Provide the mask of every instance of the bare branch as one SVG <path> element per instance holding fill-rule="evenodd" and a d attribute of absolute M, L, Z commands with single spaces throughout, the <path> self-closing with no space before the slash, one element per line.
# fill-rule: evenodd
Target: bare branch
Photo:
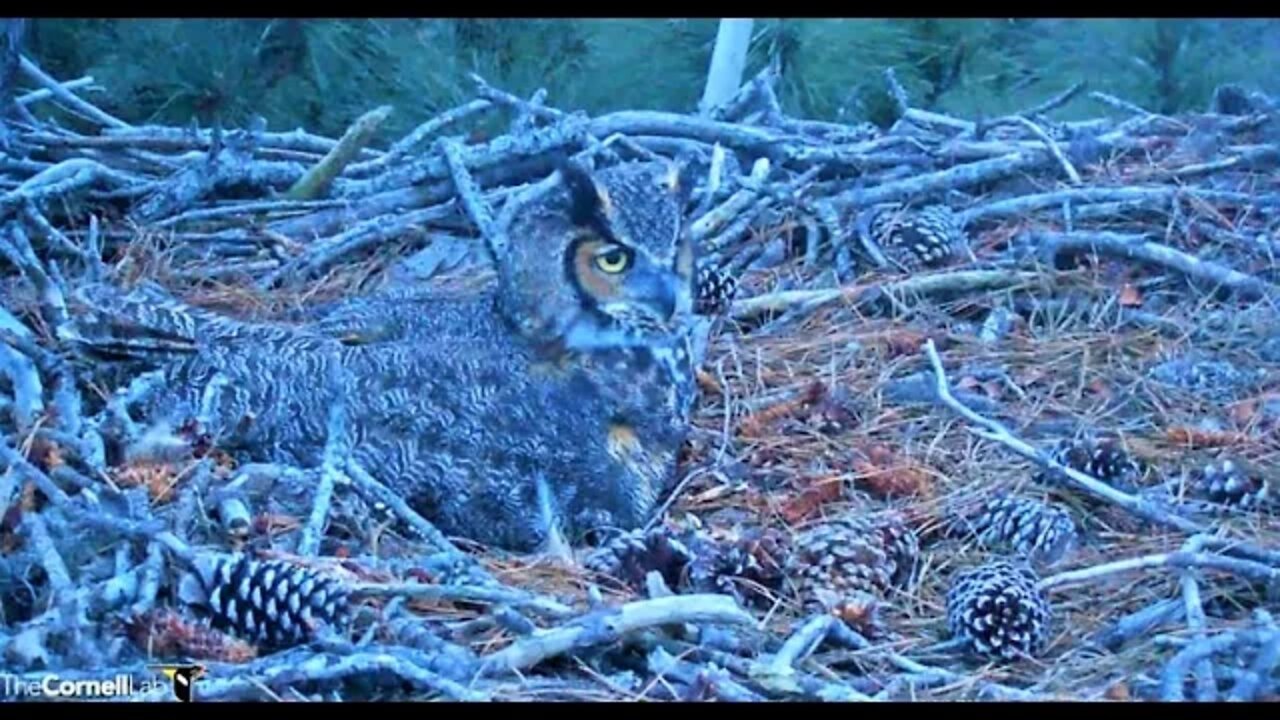
<path fill-rule="evenodd" d="M 1194 279 L 1206 281 L 1236 292 L 1247 299 L 1276 297 L 1279 289 L 1273 284 L 1210 261 L 1206 261 L 1174 248 L 1150 241 L 1143 236 L 1100 232 L 1051 233 L 1042 232 L 1029 235 L 1045 256 L 1051 258 L 1063 254 L 1093 252 L 1108 256 L 1142 261 L 1177 271 Z"/>
<path fill-rule="evenodd" d="M 304 174 L 285 194 L 287 200 L 307 200 L 312 199 L 324 193 L 334 178 L 340 174 L 358 155 L 360 150 L 372 140 L 378 128 L 392 112 L 392 106 L 381 106 L 362 115 L 350 126 L 334 147 L 313 167 Z M 384 160 L 388 156 L 384 156 L 378 160 Z"/>
<path fill-rule="evenodd" d="M 40 101 L 48 99 L 55 96 L 54 92 L 46 87 L 41 89 L 32 91 L 15 98 L 16 102 L 23 105 L 30 105 Z M 70 91 L 90 87 L 96 82 L 92 76 L 85 76 L 76 79 L 60 83 L 58 84 L 65 90 Z"/>
<path fill-rule="evenodd" d="M 351 165 L 346 168 L 345 173 L 348 177 L 357 178 L 367 177 L 382 171 L 409 155 L 430 137 L 441 130 L 492 108 L 493 102 L 483 99 L 476 99 L 445 111 L 421 124 L 403 138 L 395 143 L 384 155 L 375 159 Z"/>
<path fill-rule="evenodd" d="M 489 675 L 530 668 L 548 659 L 580 649 L 616 641 L 632 633 L 654 626 L 694 623 L 714 623 L 744 625 L 754 625 L 755 621 L 737 606 L 731 597 L 716 595 L 684 595 L 631 602 L 617 608 L 590 614 L 569 625 L 519 640 L 506 648 L 485 658 L 482 673 Z"/>
<path fill-rule="evenodd" d="M 852 286 L 828 290 L 802 290 L 780 291 L 734 302 L 731 315 L 738 319 L 744 319 L 766 312 L 779 311 L 800 307 L 807 313 L 833 302 L 846 302 L 856 307 L 863 307 L 877 303 L 887 297 L 918 296 L 926 297 L 951 293 L 977 292 L 1005 289 L 1039 280 L 1034 273 L 999 270 L 963 270 L 943 274 L 919 275 L 882 285 Z"/>
<path fill-rule="evenodd" d="M 27 57 L 20 57 L 20 70 L 32 80 L 51 92 L 55 98 L 65 104 L 71 109 L 106 127 L 123 128 L 130 128 L 129 124 L 112 116 L 70 92 L 65 86 L 48 75 Z"/>
<path fill-rule="evenodd" d="M 1156 507 L 1147 501 L 1120 491 L 1086 474 L 1062 464 L 1018 438 L 999 421 L 986 418 L 973 411 L 961 403 L 953 396 L 940 358 L 932 339 L 926 341 L 923 348 L 935 373 L 935 387 L 939 400 L 970 422 L 986 430 L 983 435 L 1007 447 L 1019 455 L 1070 480 L 1072 484 L 1095 497 L 1119 506 L 1138 516 L 1156 523 L 1194 534 L 1204 531 L 1199 524 Z"/>

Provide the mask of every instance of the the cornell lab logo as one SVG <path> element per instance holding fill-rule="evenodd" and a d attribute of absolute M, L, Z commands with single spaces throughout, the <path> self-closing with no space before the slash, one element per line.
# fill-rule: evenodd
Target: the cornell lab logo
<path fill-rule="evenodd" d="M 192 702 L 194 698 L 194 687 L 196 680 L 203 676 L 206 671 L 202 665 L 156 665 L 150 667 L 161 672 L 171 680 L 173 693 L 176 699 L 182 702 Z"/>

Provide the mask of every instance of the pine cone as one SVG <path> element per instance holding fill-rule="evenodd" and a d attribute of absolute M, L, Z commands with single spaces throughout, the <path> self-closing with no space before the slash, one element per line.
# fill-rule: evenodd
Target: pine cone
<path fill-rule="evenodd" d="M 677 588 L 694 555 L 682 539 L 677 537 L 666 526 L 658 526 L 648 531 L 634 530 L 620 535 L 593 551 L 584 559 L 583 564 L 587 569 L 616 579 L 636 590 L 644 589 L 646 575 L 652 571 L 659 571 L 670 588 Z"/>
<path fill-rule="evenodd" d="M 279 560 L 259 561 L 238 553 L 201 556 L 195 561 L 193 571 L 182 579 L 179 593 L 185 602 L 203 607 L 212 617 L 212 627 L 229 632 L 268 648 L 281 648 L 311 640 L 322 624 L 338 625 L 346 621 L 348 610 L 348 591 L 342 581 L 316 570 Z"/>
<path fill-rule="evenodd" d="M 838 607 L 859 591 L 877 596 L 893 588 L 905 587 L 911 580 L 919 553 L 918 537 L 896 517 L 871 520 L 847 516 L 809 527 L 797 536 L 789 564 L 788 575 L 793 578 L 802 601 L 807 607 L 819 606 L 829 609 Z"/>
<path fill-rule="evenodd" d="M 1103 439 L 1080 438 L 1061 440 L 1051 452 L 1051 457 L 1057 462 L 1119 489 L 1133 490 L 1144 473 L 1144 466 L 1132 457 L 1115 441 Z M 1033 477 L 1036 482 L 1047 484 L 1058 484 L 1057 478 L 1047 471 L 1041 470 Z"/>
<path fill-rule="evenodd" d="M 1025 655 L 1035 656 L 1043 651 L 1052 617 L 1051 607 L 1037 586 L 1038 578 L 1030 568 L 1003 561 L 998 561 L 957 573 L 946 597 L 947 624 L 952 635 L 963 640 L 969 650 L 985 657 L 1009 660 Z"/>
<path fill-rule="evenodd" d="M 880 612 L 882 608 L 880 599 L 868 593 L 854 591 L 845 598 L 834 610 L 837 617 L 850 627 L 868 639 L 873 640 L 885 639 L 891 635 Z"/>
<path fill-rule="evenodd" d="M 976 518 L 969 521 L 969 527 L 982 543 L 988 546 L 1003 546 L 1012 549 L 1014 553 L 1034 563 L 1053 564 L 1073 548 L 1078 539 L 1076 524 L 1070 514 L 1060 507 L 1035 500 L 1011 495 L 1001 495 L 986 503 Z"/>
<path fill-rule="evenodd" d="M 486 571 L 473 556 L 452 552 L 441 552 L 430 555 L 421 562 L 420 571 L 425 573 L 427 581 L 442 585 L 492 586 L 497 584 L 496 580 Z"/>
<path fill-rule="evenodd" d="M 870 233 L 873 240 L 883 251 L 887 259 L 908 270 L 945 264 L 960 253 L 968 240 L 958 219 L 948 206 L 934 205 L 915 211 L 906 210 L 899 206 L 883 208 L 875 212 L 870 223 Z"/>
<path fill-rule="evenodd" d="M 243 663 L 257 657 L 257 649 L 240 639 L 199 623 L 188 622 L 178 613 L 170 609 L 156 609 L 125 619 L 125 626 L 136 646 L 156 658 L 185 658 L 189 660 L 212 660 L 231 663 Z"/>
<path fill-rule="evenodd" d="M 777 591 L 783 584 L 788 550 L 785 537 L 776 531 L 753 529 L 736 539 L 725 542 L 717 542 L 704 534 L 690 544 L 694 557 L 688 568 L 688 583 L 696 592 L 713 592 L 729 594 L 745 603 L 770 600 L 768 595 L 760 590 Z"/>
<path fill-rule="evenodd" d="M 737 291 L 737 280 L 730 274 L 722 270 L 704 265 L 698 270 L 696 282 L 696 294 L 694 308 L 695 314 L 712 316 L 726 313 Z"/>
<path fill-rule="evenodd" d="M 1256 509 L 1267 505 L 1271 500 L 1271 479 L 1259 468 L 1249 463 L 1230 458 L 1216 458 L 1191 471 L 1190 489 L 1196 495 L 1214 504 L 1241 509 Z"/>
<path fill-rule="evenodd" d="M 858 421 L 857 409 L 846 388 L 842 387 L 831 388 L 826 382 L 814 381 L 806 390 L 803 399 L 804 410 L 803 414 L 809 425 L 819 432 L 826 434 L 837 434 L 856 425 Z"/>

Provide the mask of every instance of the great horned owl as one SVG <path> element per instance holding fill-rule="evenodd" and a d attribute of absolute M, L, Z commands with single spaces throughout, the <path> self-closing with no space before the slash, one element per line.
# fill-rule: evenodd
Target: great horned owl
<path fill-rule="evenodd" d="M 686 185 L 672 166 L 660 162 L 617 165 L 596 173 L 568 165 L 562 186 L 518 213 L 507 230 L 510 252 L 497 260 L 498 280 L 481 292 L 444 294 L 424 289 L 346 301 L 301 326 L 237 322 L 170 302 L 157 309 L 154 298 L 90 298 L 98 319 L 86 322 L 80 336 L 88 349 L 122 349 L 149 335 L 170 350 L 186 343 L 185 354 L 165 362 L 166 388 L 149 402 L 148 410 L 177 423 L 203 413 L 222 444 L 256 458 L 318 463 L 325 445 L 327 409 L 343 400 L 354 459 L 446 532 L 510 550 L 536 550 L 557 528 L 571 538 L 603 525 L 632 529 L 647 520 L 660 494 L 670 486 L 694 391 L 687 324 L 693 301 L 694 249 L 681 229 Z"/>

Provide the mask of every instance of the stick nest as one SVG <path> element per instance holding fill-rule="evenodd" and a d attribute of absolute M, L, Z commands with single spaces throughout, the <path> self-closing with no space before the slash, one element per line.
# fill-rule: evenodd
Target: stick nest
<path fill-rule="evenodd" d="M 904 106 L 889 130 L 804 120 L 781 114 L 766 71 L 711 117 L 631 110 L 592 118 L 512 96 L 477 79 L 477 99 L 431 119 L 390 149 L 371 148 L 363 130 L 334 140 L 303 133 L 134 126 L 105 114 L 25 61 L 62 123 L 13 119 L 0 160 L 0 242 L 4 247 L 3 466 L 0 488 L 0 645 L 10 672 L 90 678 L 104 664 L 146 677 L 145 663 L 176 660 L 208 666 L 195 691 L 207 698 L 701 699 L 1275 698 L 1278 642 L 1272 618 L 1280 562 L 1275 475 L 1280 436 L 1280 325 L 1274 307 L 1280 220 L 1280 113 L 1259 95 L 1227 111 L 1165 117 L 1097 93 L 1079 100 L 1122 110 L 1094 121 L 1060 122 L 1050 118 L 1079 88 L 1019 115 L 976 123 Z M 693 162 L 698 172 L 688 220 L 707 261 L 735 280 L 736 297 L 709 327 L 698 402 L 675 493 L 638 541 L 613 539 L 614 559 L 516 557 L 444 538 L 358 476 L 339 484 L 334 467 L 241 466 L 200 443 L 198 428 L 177 428 L 169 440 L 137 434 L 125 455 L 105 451 L 104 435 L 129 432 L 108 401 L 120 386 L 86 381 L 61 344 L 71 290 L 85 280 L 154 284 L 192 304 L 249 319 L 292 320 L 300 310 L 355 294 L 428 283 L 464 292 L 491 278 L 482 236 L 510 196 L 546 179 L 564 154 L 603 164 L 664 156 Z M 202 554 L 235 551 L 332 575 L 351 591 L 352 619 L 341 627 L 305 626 L 308 643 L 276 651 L 221 633 L 182 603 L 180 575 Z M 959 573 L 992 562 L 1028 563 L 1053 609 L 1039 654 L 988 661 L 947 640 L 946 595 Z M 910 574 L 813 605 L 797 589 L 793 542 L 822 521 L 897 517 L 918 547 Z M 1002 493 L 1054 506 L 1075 520 L 1079 541 L 1046 560 L 980 542 L 963 522 Z M 964 242 L 932 243 L 924 263 L 899 264 L 873 214 L 931 212 L 948 207 Z M 1132 483 L 1102 491 L 1061 476 L 1049 451 L 1064 439 L 1123 453 L 1144 470 Z M 1197 494 L 1197 472 L 1228 457 L 1258 500 L 1236 508 Z M 511 116 L 508 135 L 464 142 L 468 124 L 491 112 Z M 956 403 L 1009 429 L 1003 437 L 956 416 Z M 886 555 L 863 539 L 836 567 Z M 1011 453 L 1010 437 L 1045 455 Z M 589 569 L 628 567 L 617 579 Z"/>

